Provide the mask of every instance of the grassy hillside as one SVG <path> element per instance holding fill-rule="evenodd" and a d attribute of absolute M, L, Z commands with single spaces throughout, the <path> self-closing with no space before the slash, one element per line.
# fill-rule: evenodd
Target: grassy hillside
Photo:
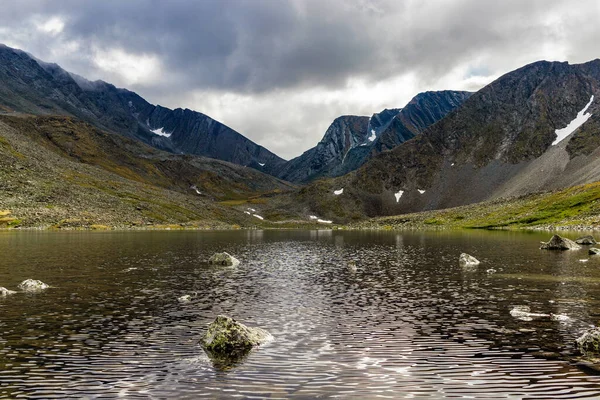
<path fill-rule="evenodd" d="M 0 116 L 0 227 L 86 228 L 127 227 L 186 227 L 207 228 L 241 226 L 260 226 L 266 223 L 222 203 L 257 196 L 285 192 L 291 185 L 254 170 L 220 161 L 198 157 L 173 155 L 159 151 L 136 141 L 102 131 L 75 119 L 66 117 Z"/>
<path fill-rule="evenodd" d="M 393 229 L 414 228 L 421 229 L 425 228 L 434 229 L 460 228 L 475 229 L 507 229 L 530 228 L 553 229 L 600 229 L 600 182 L 593 183 L 550 192 L 532 194 L 516 198 L 498 200 L 442 210 L 438 210 L 395 216 L 379 218 L 363 221 L 350 226 L 354 228 Z"/>

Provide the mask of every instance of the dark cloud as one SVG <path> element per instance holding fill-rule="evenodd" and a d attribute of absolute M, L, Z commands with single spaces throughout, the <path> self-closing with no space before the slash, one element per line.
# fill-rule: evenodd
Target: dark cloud
<path fill-rule="evenodd" d="M 377 107 L 399 107 L 409 100 L 415 90 L 479 87 L 495 76 L 541 58 L 562 59 L 579 62 L 598 57 L 600 3 L 596 0 L 584 0 L 576 3 L 559 0 L 457 0 L 452 2 L 441 0 L 406 1 L 388 0 L 198 0 L 59 1 L 23 0 L 3 3 L 0 15 L 0 42 L 19 47 L 45 60 L 55 62 L 86 77 L 100 78 L 138 91 L 152 102 L 198 109 L 209 114 L 215 113 L 255 140 L 280 147 L 274 138 L 287 135 L 287 142 L 297 142 L 301 136 L 303 150 L 316 142 L 336 112 L 367 114 L 377 111 Z M 403 76 L 411 76 L 411 85 L 389 86 L 398 94 L 375 97 L 363 88 L 385 82 L 394 82 Z M 268 112 L 269 108 L 279 116 L 273 121 L 260 123 L 260 117 L 251 113 Z M 295 125 L 297 115 L 310 118 L 302 129 Z M 228 98 L 233 111 L 223 109 Z M 300 152 L 296 146 L 286 155 Z"/>

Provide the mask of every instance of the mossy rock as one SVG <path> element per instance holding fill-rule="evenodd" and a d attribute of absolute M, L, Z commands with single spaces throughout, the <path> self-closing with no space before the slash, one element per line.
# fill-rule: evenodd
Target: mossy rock
<path fill-rule="evenodd" d="M 213 323 L 210 324 L 207 331 L 201 340 L 201 345 L 214 363 L 220 367 L 229 367 L 243 360 L 253 348 L 258 346 L 272 339 L 272 336 L 266 331 L 260 328 L 252 328 L 236 321 L 232 318 L 224 315 L 218 315 Z"/>
<path fill-rule="evenodd" d="M 594 328 L 585 332 L 583 335 L 576 339 L 576 343 L 580 352 L 586 356 L 596 357 L 600 356 L 600 328 Z"/>
<path fill-rule="evenodd" d="M 237 259 L 226 252 L 221 252 L 223 253 L 215 253 L 208 261 L 208 263 L 213 265 L 232 266 L 236 266 L 240 263 Z"/>

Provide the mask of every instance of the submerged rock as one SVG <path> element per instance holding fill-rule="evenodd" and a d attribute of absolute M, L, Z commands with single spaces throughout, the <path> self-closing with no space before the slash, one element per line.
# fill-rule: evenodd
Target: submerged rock
<path fill-rule="evenodd" d="M 17 293 L 18 292 L 14 291 L 7 289 L 3 287 L 0 287 L 0 297 L 3 297 Z"/>
<path fill-rule="evenodd" d="M 536 313 L 532 313 L 530 307 L 525 305 L 518 305 L 511 308 L 510 315 L 515 318 L 524 321 L 530 321 L 535 318 L 550 317 L 550 314 Z"/>
<path fill-rule="evenodd" d="M 208 261 L 209 264 L 227 266 L 235 266 L 239 265 L 240 262 L 236 258 L 225 252 L 221 252 L 223 253 L 215 253 Z"/>
<path fill-rule="evenodd" d="M 183 295 L 178 298 L 178 302 L 184 304 L 189 303 L 191 300 L 191 295 Z"/>
<path fill-rule="evenodd" d="M 19 289 L 25 292 L 37 292 L 49 288 L 49 285 L 46 284 L 39 280 L 30 279 L 26 279 L 18 285 Z"/>
<path fill-rule="evenodd" d="M 578 250 L 581 248 L 578 244 L 571 240 L 560 236 L 555 234 L 547 243 L 542 243 L 540 249 L 553 250 Z"/>
<path fill-rule="evenodd" d="M 479 265 L 480 263 L 481 262 L 474 257 L 468 254 L 464 253 L 462 253 L 459 257 L 459 263 L 462 265 L 468 265 L 466 266 L 473 265 Z"/>
<path fill-rule="evenodd" d="M 253 348 L 262 344 L 272 339 L 272 336 L 266 331 L 260 328 L 255 328 L 249 327 L 236 321 L 232 318 L 224 315 L 218 315 L 213 323 L 210 324 L 207 331 L 201 340 L 201 345 L 212 360 L 217 363 L 225 366 L 233 364 L 244 358 Z"/>
<path fill-rule="evenodd" d="M 599 255 L 600 253 L 600 249 L 596 248 L 590 248 L 588 251 L 589 255 Z"/>
<path fill-rule="evenodd" d="M 582 354 L 586 355 L 591 355 L 600 356 L 600 328 L 593 328 L 583 333 L 583 335 L 576 339 L 577 346 Z"/>
<path fill-rule="evenodd" d="M 597 244 L 593 236 L 589 235 L 587 236 L 581 237 L 575 240 L 576 243 L 580 245 L 593 245 Z"/>
<path fill-rule="evenodd" d="M 355 261 L 349 261 L 347 265 L 348 270 L 353 273 L 357 272 L 357 266 Z"/>

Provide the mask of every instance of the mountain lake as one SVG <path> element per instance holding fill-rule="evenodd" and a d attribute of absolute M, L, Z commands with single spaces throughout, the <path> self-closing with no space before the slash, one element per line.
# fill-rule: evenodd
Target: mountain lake
<path fill-rule="evenodd" d="M 575 360 L 575 338 L 600 320 L 600 257 L 589 257 L 586 249 L 562 252 L 539 250 L 540 240 L 547 241 L 552 234 L 494 231 L 414 232 L 317 230 L 311 231 L 242 230 L 236 231 L 138 231 L 80 232 L 0 231 L 0 285 L 13 290 L 26 278 L 39 279 L 52 287 L 38 293 L 17 293 L 0 298 L 0 397 L 7 398 L 330 398 L 441 398 L 526 399 L 600 398 L 600 375 Z M 275 339 L 251 352 L 245 359 L 234 365 L 214 366 L 198 342 L 218 314 L 227 314 L 246 325 L 265 328 Z M 226 250 L 242 262 L 236 268 L 207 265 L 209 256 Z M 477 267 L 463 267 L 457 262 L 463 251 L 482 261 Z M 582 234 L 564 233 L 573 240 Z M 188 303 L 177 300 L 189 294 Z"/>

